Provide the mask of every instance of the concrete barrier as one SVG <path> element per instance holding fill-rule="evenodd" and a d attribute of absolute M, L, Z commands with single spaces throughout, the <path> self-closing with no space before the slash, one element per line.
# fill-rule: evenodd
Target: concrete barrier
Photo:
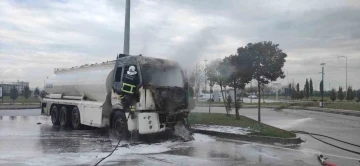
<path fill-rule="evenodd" d="M 199 133 L 214 136 L 221 138 L 230 139 L 240 140 L 242 141 L 255 142 L 269 144 L 275 144 L 290 145 L 299 144 L 303 142 L 299 137 L 293 138 L 288 138 L 268 137 L 264 136 L 248 135 L 242 135 L 230 133 L 221 132 L 213 131 L 198 129 L 192 129 L 194 133 Z"/>

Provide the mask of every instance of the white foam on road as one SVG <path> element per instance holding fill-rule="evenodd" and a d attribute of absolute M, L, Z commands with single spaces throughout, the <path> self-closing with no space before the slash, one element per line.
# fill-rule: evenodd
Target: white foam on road
<path fill-rule="evenodd" d="M 194 136 L 195 140 L 187 142 L 177 141 L 167 141 L 162 143 L 148 144 L 141 144 L 134 146 L 117 148 L 117 150 L 106 160 L 108 161 L 117 160 L 122 156 L 136 154 L 154 154 L 161 153 L 169 151 L 173 149 L 186 148 L 192 146 L 193 144 L 197 144 L 205 142 L 217 141 L 215 139 L 209 136 L 195 133 Z M 103 157 L 104 157 L 108 154 L 104 154 Z"/>
<path fill-rule="evenodd" d="M 244 135 L 245 135 L 252 132 L 251 131 L 250 128 L 245 128 L 229 126 L 213 125 L 196 125 L 192 128 L 197 129 L 213 131 L 229 133 Z"/>
<path fill-rule="evenodd" d="M 41 153 L 32 153 L 28 151 L 18 152 L 0 156 L 0 165 L 58 165 L 91 165 L 95 163 L 101 159 L 109 154 L 111 152 L 87 152 L 75 153 L 71 152 L 57 153 L 49 153 L 45 154 Z M 215 139 L 209 136 L 200 134 L 194 134 L 195 140 L 187 142 L 177 141 L 167 141 L 162 143 L 150 144 L 142 144 L 134 146 L 130 146 L 129 148 L 123 147 L 117 148 L 113 154 L 107 159 L 102 162 L 111 161 L 117 161 L 122 158 L 125 158 L 134 154 L 136 155 L 155 154 L 161 153 L 169 151 L 173 149 L 177 149 L 190 147 L 196 144 L 206 143 L 212 141 L 216 141 Z"/>
<path fill-rule="evenodd" d="M 287 120 L 282 120 L 270 121 L 266 122 L 266 124 L 276 127 L 283 129 L 287 129 L 297 126 L 302 125 L 302 124 L 307 122 L 313 120 L 313 118 L 301 118 L 303 119 Z"/>

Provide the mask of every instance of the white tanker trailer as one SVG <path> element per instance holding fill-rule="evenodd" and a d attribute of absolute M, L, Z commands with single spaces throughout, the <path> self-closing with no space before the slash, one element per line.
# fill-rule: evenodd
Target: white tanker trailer
<path fill-rule="evenodd" d="M 101 128 L 107 127 L 113 129 L 119 137 L 129 132 L 135 132 L 139 134 L 149 134 L 162 132 L 168 129 L 173 130 L 178 127 L 179 122 L 186 125 L 186 118 L 189 113 L 187 91 L 187 82 L 183 72 L 177 63 L 169 60 L 140 56 L 131 56 L 120 54 L 115 61 L 105 62 L 98 64 L 85 65 L 66 69 L 55 69 L 54 74 L 45 81 L 45 89 L 46 95 L 42 101 L 42 115 L 51 116 L 53 125 L 70 126 L 75 129 L 80 129 L 83 125 Z M 119 94 L 121 88 L 123 75 L 128 70 L 129 66 L 135 66 L 140 80 L 135 107 L 135 118 L 129 118 L 129 113 L 127 109 L 123 109 Z"/>

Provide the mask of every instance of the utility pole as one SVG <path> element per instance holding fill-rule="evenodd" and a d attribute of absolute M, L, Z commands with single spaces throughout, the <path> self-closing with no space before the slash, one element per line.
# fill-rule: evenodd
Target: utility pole
<path fill-rule="evenodd" d="M 250 100 L 252 104 L 252 94 L 253 96 L 252 87 L 252 81 L 251 79 L 251 84 L 250 93 L 251 91 Z"/>
<path fill-rule="evenodd" d="M 346 60 L 346 93 L 347 93 L 347 87 L 348 89 L 347 84 L 347 72 L 348 74 L 347 69 L 347 62 L 348 64 L 347 57 L 345 56 L 339 56 L 336 58 L 345 58 Z M 346 94 L 346 95 L 347 95 L 347 94 Z"/>
<path fill-rule="evenodd" d="M 124 44 L 123 53 L 127 55 L 129 55 L 129 50 L 130 34 L 130 0 L 126 0 L 126 5 L 125 18 L 125 22 L 124 39 Z"/>
<path fill-rule="evenodd" d="M 322 97 L 321 104 L 321 108 L 323 108 L 324 104 L 324 99 L 323 101 L 325 87 L 324 84 L 325 86 L 324 81 L 324 67 L 325 63 L 321 63 L 320 65 L 322 65 L 322 88 L 323 86 L 321 96 Z M 320 90 L 321 92 L 321 89 Z"/>
<path fill-rule="evenodd" d="M 206 93 L 207 88 L 207 84 L 206 71 L 206 61 L 207 63 L 206 56 L 204 61 L 205 63 L 204 73 L 205 73 L 204 77 L 205 75 L 205 89 L 204 87 Z"/>

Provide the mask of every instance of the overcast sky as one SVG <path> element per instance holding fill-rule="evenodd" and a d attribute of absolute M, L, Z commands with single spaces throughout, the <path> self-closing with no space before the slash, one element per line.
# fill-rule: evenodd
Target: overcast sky
<path fill-rule="evenodd" d="M 321 68 L 320 63 L 325 62 L 325 89 L 341 86 L 345 87 L 345 59 L 337 59 L 342 55 L 348 57 L 348 84 L 360 89 L 360 1 L 354 0 L 279 0 L 275 1 L 259 0 L 228 0 L 224 1 L 214 0 L 180 0 L 172 1 L 132 0 L 131 13 L 131 36 L 130 53 L 177 60 L 184 68 L 190 68 L 199 62 L 203 64 L 205 58 L 210 60 L 227 56 L 234 53 L 237 48 L 251 42 L 270 41 L 279 44 L 281 49 L 288 55 L 284 69 L 287 77 L 279 82 L 286 84 L 294 79 L 295 83 L 300 82 L 302 88 L 306 78 L 311 78 L 318 84 L 321 79 Z M 53 68 L 59 68 L 77 66 L 82 64 L 114 60 L 117 54 L 123 51 L 123 35 L 125 0 L 90 0 L 76 1 L 60 0 L 56 1 L 30 0 L 0 0 L 0 79 L 7 81 L 23 80 L 30 81 L 30 88 L 43 87 L 44 78 L 53 74 Z"/>

